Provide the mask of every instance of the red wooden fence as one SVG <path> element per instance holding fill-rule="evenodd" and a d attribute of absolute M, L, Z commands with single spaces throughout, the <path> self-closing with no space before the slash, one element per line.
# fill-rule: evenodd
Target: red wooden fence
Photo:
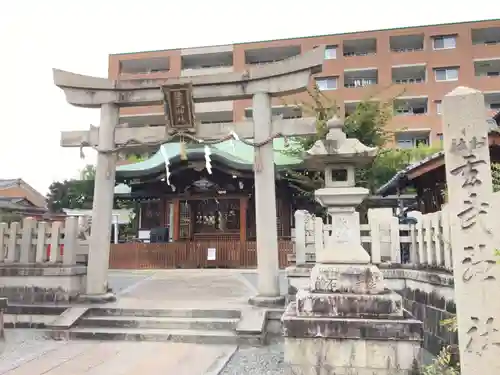
<path fill-rule="evenodd" d="M 111 245 L 110 264 L 110 269 L 155 269 L 184 268 L 188 269 L 216 267 L 223 268 L 255 268 L 257 264 L 256 241 L 220 240 L 209 240 L 184 241 L 169 243 L 128 243 Z M 279 265 L 281 269 L 288 266 L 288 254 L 293 253 L 293 242 L 288 240 L 279 240 Z M 209 248 L 216 249 L 215 260 L 207 260 Z"/>

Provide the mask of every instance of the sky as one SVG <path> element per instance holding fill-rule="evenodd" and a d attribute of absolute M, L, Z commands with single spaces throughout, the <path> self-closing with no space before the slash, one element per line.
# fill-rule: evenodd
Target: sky
<path fill-rule="evenodd" d="M 500 8 L 492 5 L 492 0 L 476 0 L 472 3 L 447 0 L 418 0 L 409 6 L 401 1 L 374 0 L 317 0 L 310 2 L 295 0 L 253 0 L 249 1 L 207 0 L 178 1 L 170 0 L 92 0 L 78 1 L 56 0 L 17 0 L 0 2 L 0 71 L 2 75 L 0 90 L 0 178 L 21 178 L 45 195 L 51 182 L 78 176 L 79 170 L 86 164 L 95 162 L 95 153 L 89 149 L 85 152 L 85 160 L 80 159 L 78 148 L 61 148 L 59 144 L 61 130 L 87 130 L 90 124 L 98 125 L 100 110 L 71 107 L 66 101 L 62 92 L 52 82 L 52 67 L 82 74 L 107 77 L 108 55 L 114 53 L 180 48 L 295 37 L 455 22 L 500 18 Z"/>

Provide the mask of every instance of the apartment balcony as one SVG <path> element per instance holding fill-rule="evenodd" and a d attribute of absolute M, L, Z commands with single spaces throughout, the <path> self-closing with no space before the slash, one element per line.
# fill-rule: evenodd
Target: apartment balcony
<path fill-rule="evenodd" d="M 346 57 L 375 55 L 377 51 L 377 43 L 375 38 L 371 38 L 367 39 L 363 39 L 347 40 L 343 42 L 343 55 Z"/>
<path fill-rule="evenodd" d="M 218 66 L 216 67 L 205 67 L 195 68 L 183 69 L 181 72 L 181 77 L 190 77 L 204 75 L 209 75 L 225 73 L 233 72 L 234 70 L 233 66 L 228 67 L 226 66 Z"/>
<path fill-rule="evenodd" d="M 394 112 L 394 116 L 418 116 L 427 115 L 428 111 L 428 97 L 399 97 L 394 100 L 393 104 Z"/>
<path fill-rule="evenodd" d="M 167 73 L 170 69 L 170 57 L 156 57 L 155 58 L 135 59 L 129 59 L 120 61 L 120 78 L 128 78 L 133 79 L 133 76 L 150 75 L 156 73 Z"/>
<path fill-rule="evenodd" d="M 492 116 L 499 111 L 500 111 L 500 91 L 496 92 L 485 92 L 484 95 L 485 107 L 488 113 L 488 115 Z"/>
<path fill-rule="evenodd" d="M 216 123 L 220 123 L 233 122 L 233 110 L 229 111 L 218 111 L 204 112 L 200 112 L 196 111 L 196 121 L 197 121 L 203 124 Z"/>
<path fill-rule="evenodd" d="M 300 107 L 291 105 L 289 106 L 272 106 L 272 116 L 281 116 L 285 119 L 299 118 L 303 117 L 302 109 Z M 253 108 L 245 108 L 245 118 L 249 119 L 253 119 Z"/>
<path fill-rule="evenodd" d="M 390 48 L 391 52 L 399 53 L 410 52 L 416 52 L 424 50 L 424 34 L 417 34 L 413 35 L 406 35 L 390 36 Z"/>
<path fill-rule="evenodd" d="M 426 82 L 426 67 L 425 63 L 420 65 L 415 65 L 393 66 L 392 69 L 392 82 L 396 84 L 417 84 Z"/>
<path fill-rule="evenodd" d="M 195 112 L 196 120 L 200 122 L 233 122 L 233 113 L 234 101 L 223 101 L 221 102 L 195 103 Z M 147 125 L 152 126 L 161 126 L 165 125 L 165 115 L 161 108 L 154 108 L 150 107 L 151 112 L 147 113 L 120 114 L 120 124 L 126 124 L 130 127 L 135 127 Z"/>
<path fill-rule="evenodd" d="M 500 57 L 499 59 L 483 60 L 484 59 L 474 61 L 474 71 L 476 77 L 495 78 L 500 78 Z"/>
<path fill-rule="evenodd" d="M 181 58 L 181 64 L 182 68 L 181 73 L 182 77 L 203 75 L 225 73 L 234 71 L 233 64 L 233 51 L 225 51 L 223 52 L 218 52 L 198 54 L 183 55 Z"/>
<path fill-rule="evenodd" d="M 500 27 L 490 27 L 488 28 L 472 29 L 471 33 L 472 43 L 474 45 L 496 45 L 500 44 Z"/>
<path fill-rule="evenodd" d="M 284 60 L 291 57 L 297 56 L 301 54 L 301 45 L 290 45 L 292 46 L 270 47 L 253 49 L 249 49 L 245 51 L 245 63 L 250 65 L 257 64 L 264 64 Z"/>
<path fill-rule="evenodd" d="M 430 129 L 423 129 L 419 130 L 415 129 L 410 131 L 400 131 L 395 133 L 395 139 L 396 147 L 403 149 L 409 149 L 417 147 L 428 146 L 430 145 Z"/>
<path fill-rule="evenodd" d="M 370 68 L 361 70 L 360 69 L 352 70 L 344 70 L 344 87 L 349 88 L 359 88 L 378 84 L 378 70 L 375 68 Z"/>

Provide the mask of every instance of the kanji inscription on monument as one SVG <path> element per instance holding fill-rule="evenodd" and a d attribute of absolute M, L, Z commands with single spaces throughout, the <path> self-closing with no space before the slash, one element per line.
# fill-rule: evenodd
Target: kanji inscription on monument
<path fill-rule="evenodd" d="M 451 230 L 451 243 L 453 258 L 460 351 L 461 375 L 483 374 L 491 375 L 500 373 L 500 345 L 499 326 L 500 302 L 498 298 L 492 297 L 498 292 L 500 277 L 500 267 L 495 260 L 495 233 L 490 229 L 492 216 L 498 208 L 494 206 L 488 134 L 489 129 L 484 108 L 484 97 L 480 92 L 467 88 L 459 87 L 444 97 L 443 104 L 443 126 L 445 159 Z"/>

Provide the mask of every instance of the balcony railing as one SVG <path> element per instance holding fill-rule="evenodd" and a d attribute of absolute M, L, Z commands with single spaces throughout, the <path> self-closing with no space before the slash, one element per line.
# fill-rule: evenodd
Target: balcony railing
<path fill-rule="evenodd" d="M 414 108 L 401 108 L 395 109 L 394 114 L 398 116 L 405 116 L 422 115 L 426 115 L 427 113 L 427 108 L 421 107 L 416 107 Z"/>
<path fill-rule="evenodd" d="M 405 47 L 407 48 L 395 48 L 390 50 L 393 52 L 399 53 L 408 52 L 414 52 L 423 51 L 423 47 L 413 47 L 415 48 L 409 47 Z"/>
<path fill-rule="evenodd" d="M 346 57 L 363 56 L 376 55 L 376 51 L 368 51 L 366 52 L 345 52 L 344 51 L 343 56 Z"/>
<path fill-rule="evenodd" d="M 489 78 L 495 78 L 500 76 L 500 72 L 498 71 L 494 71 L 485 73 L 475 75 L 480 78 L 484 77 Z"/>
<path fill-rule="evenodd" d="M 150 69 L 152 70 L 139 71 L 135 72 L 122 71 L 121 70 L 120 75 L 128 76 L 126 75 L 145 75 L 157 73 L 164 73 L 169 72 L 170 69 Z"/>
<path fill-rule="evenodd" d="M 408 84 L 423 83 L 425 82 L 425 78 L 408 78 L 406 79 L 398 79 L 394 80 L 394 83 L 399 84 Z"/>
<path fill-rule="evenodd" d="M 347 82 L 345 82 L 344 87 L 349 88 L 355 88 L 378 84 L 376 79 L 369 79 L 365 78 L 363 79 L 354 79 L 350 80 Z"/>

